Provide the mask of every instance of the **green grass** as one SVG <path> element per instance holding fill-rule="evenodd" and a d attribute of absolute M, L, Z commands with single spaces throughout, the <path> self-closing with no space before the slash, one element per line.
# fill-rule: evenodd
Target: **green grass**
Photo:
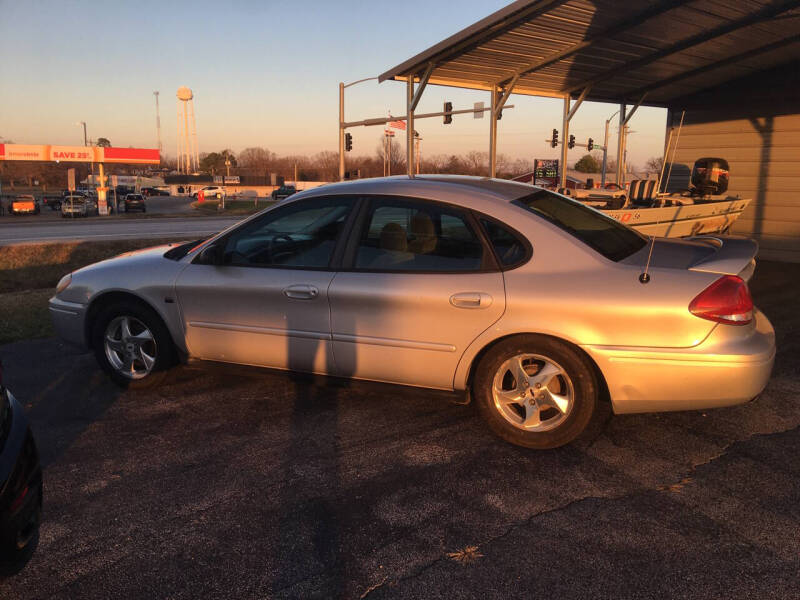
<path fill-rule="evenodd" d="M 220 211 L 218 207 L 219 202 L 215 199 L 212 200 L 207 200 L 201 203 L 196 201 L 191 204 L 192 208 L 203 214 L 224 215 L 249 215 L 260 211 L 274 204 L 272 200 L 265 200 L 259 199 L 256 207 L 253 200 L 225 200 L 225 211 Z"/>
<path fill-rule="evenodd" d="M 26 339 L 50 336 L 53 332 L 47 304 L 59 279 L 64 275 L 89 264 L 133 250 L 163 244 L 166 240 L 151 239 L 147 240 L 133 240 L 32 244 L 8 246 L 0 246 L 0 344 Z"/>
<path fill-rule="evenodd" d="M 47 306 L 48 300 L 54 293 L 54 289 L 37 289 L 14 292 L 0 293 L 0 344 L 26 339 L 45 337 L 53 335 L 52 323 Z"/>

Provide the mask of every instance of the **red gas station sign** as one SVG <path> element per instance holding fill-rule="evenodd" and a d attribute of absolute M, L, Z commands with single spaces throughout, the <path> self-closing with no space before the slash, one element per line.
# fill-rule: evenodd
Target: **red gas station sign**
<path fill-rule="evenodd" d="M 160 154 L 158 149 L 100 147 L 39 145 L 0 144 L 0 160 L 34 161 L 118 163 L 129 164 L 160 164 Z"/>

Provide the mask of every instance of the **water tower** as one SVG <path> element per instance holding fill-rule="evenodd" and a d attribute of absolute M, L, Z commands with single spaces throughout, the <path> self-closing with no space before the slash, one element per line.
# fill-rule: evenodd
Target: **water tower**
<path fill-rule="evenodd" d="M 198 150 L 195 115 L 193 105 L 193 93 L 190 88 L 183 86 L 177 90 L 177 140 L 178 172 L 189 174 L 198 170 L 199 166 Z"/>

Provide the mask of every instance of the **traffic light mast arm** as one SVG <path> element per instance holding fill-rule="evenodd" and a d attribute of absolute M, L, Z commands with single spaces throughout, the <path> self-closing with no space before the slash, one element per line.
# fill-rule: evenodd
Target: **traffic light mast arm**
<path fill-rule="evenodd" d="M 407 121 L 407 114 L 401 116 L 383 117 L 379 118 L 367 119 L 360 121 L 342 123 L 342 128 L 349 128 L 361 126 L 370 126 L 383 125 L 391 121 Z M 477 112 L 487 112 L 491 110 L 490 106 L 477 109 L 474 108 L 455 110 L 448 113 L 452 115 L 465 114 L 473 114 Z M 414 119 L 443 117 L 447 113 L 444 111 L 439 112 L 419 114 L 415 114 Z M 505 105 L 502 110 L 514 109 L 514 105 Z"/>

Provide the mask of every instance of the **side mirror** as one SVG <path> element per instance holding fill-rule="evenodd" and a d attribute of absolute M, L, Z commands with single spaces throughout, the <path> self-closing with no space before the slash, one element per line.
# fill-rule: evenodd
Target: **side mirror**
<path fill-rule="evenodd" d="M 198 261 L 200 264 L 213 265 L 219 265 L 223 264 L 223 249 L 222 245 L 216 244 L 211 244 L 203 249 L 198 256 Z"/>

